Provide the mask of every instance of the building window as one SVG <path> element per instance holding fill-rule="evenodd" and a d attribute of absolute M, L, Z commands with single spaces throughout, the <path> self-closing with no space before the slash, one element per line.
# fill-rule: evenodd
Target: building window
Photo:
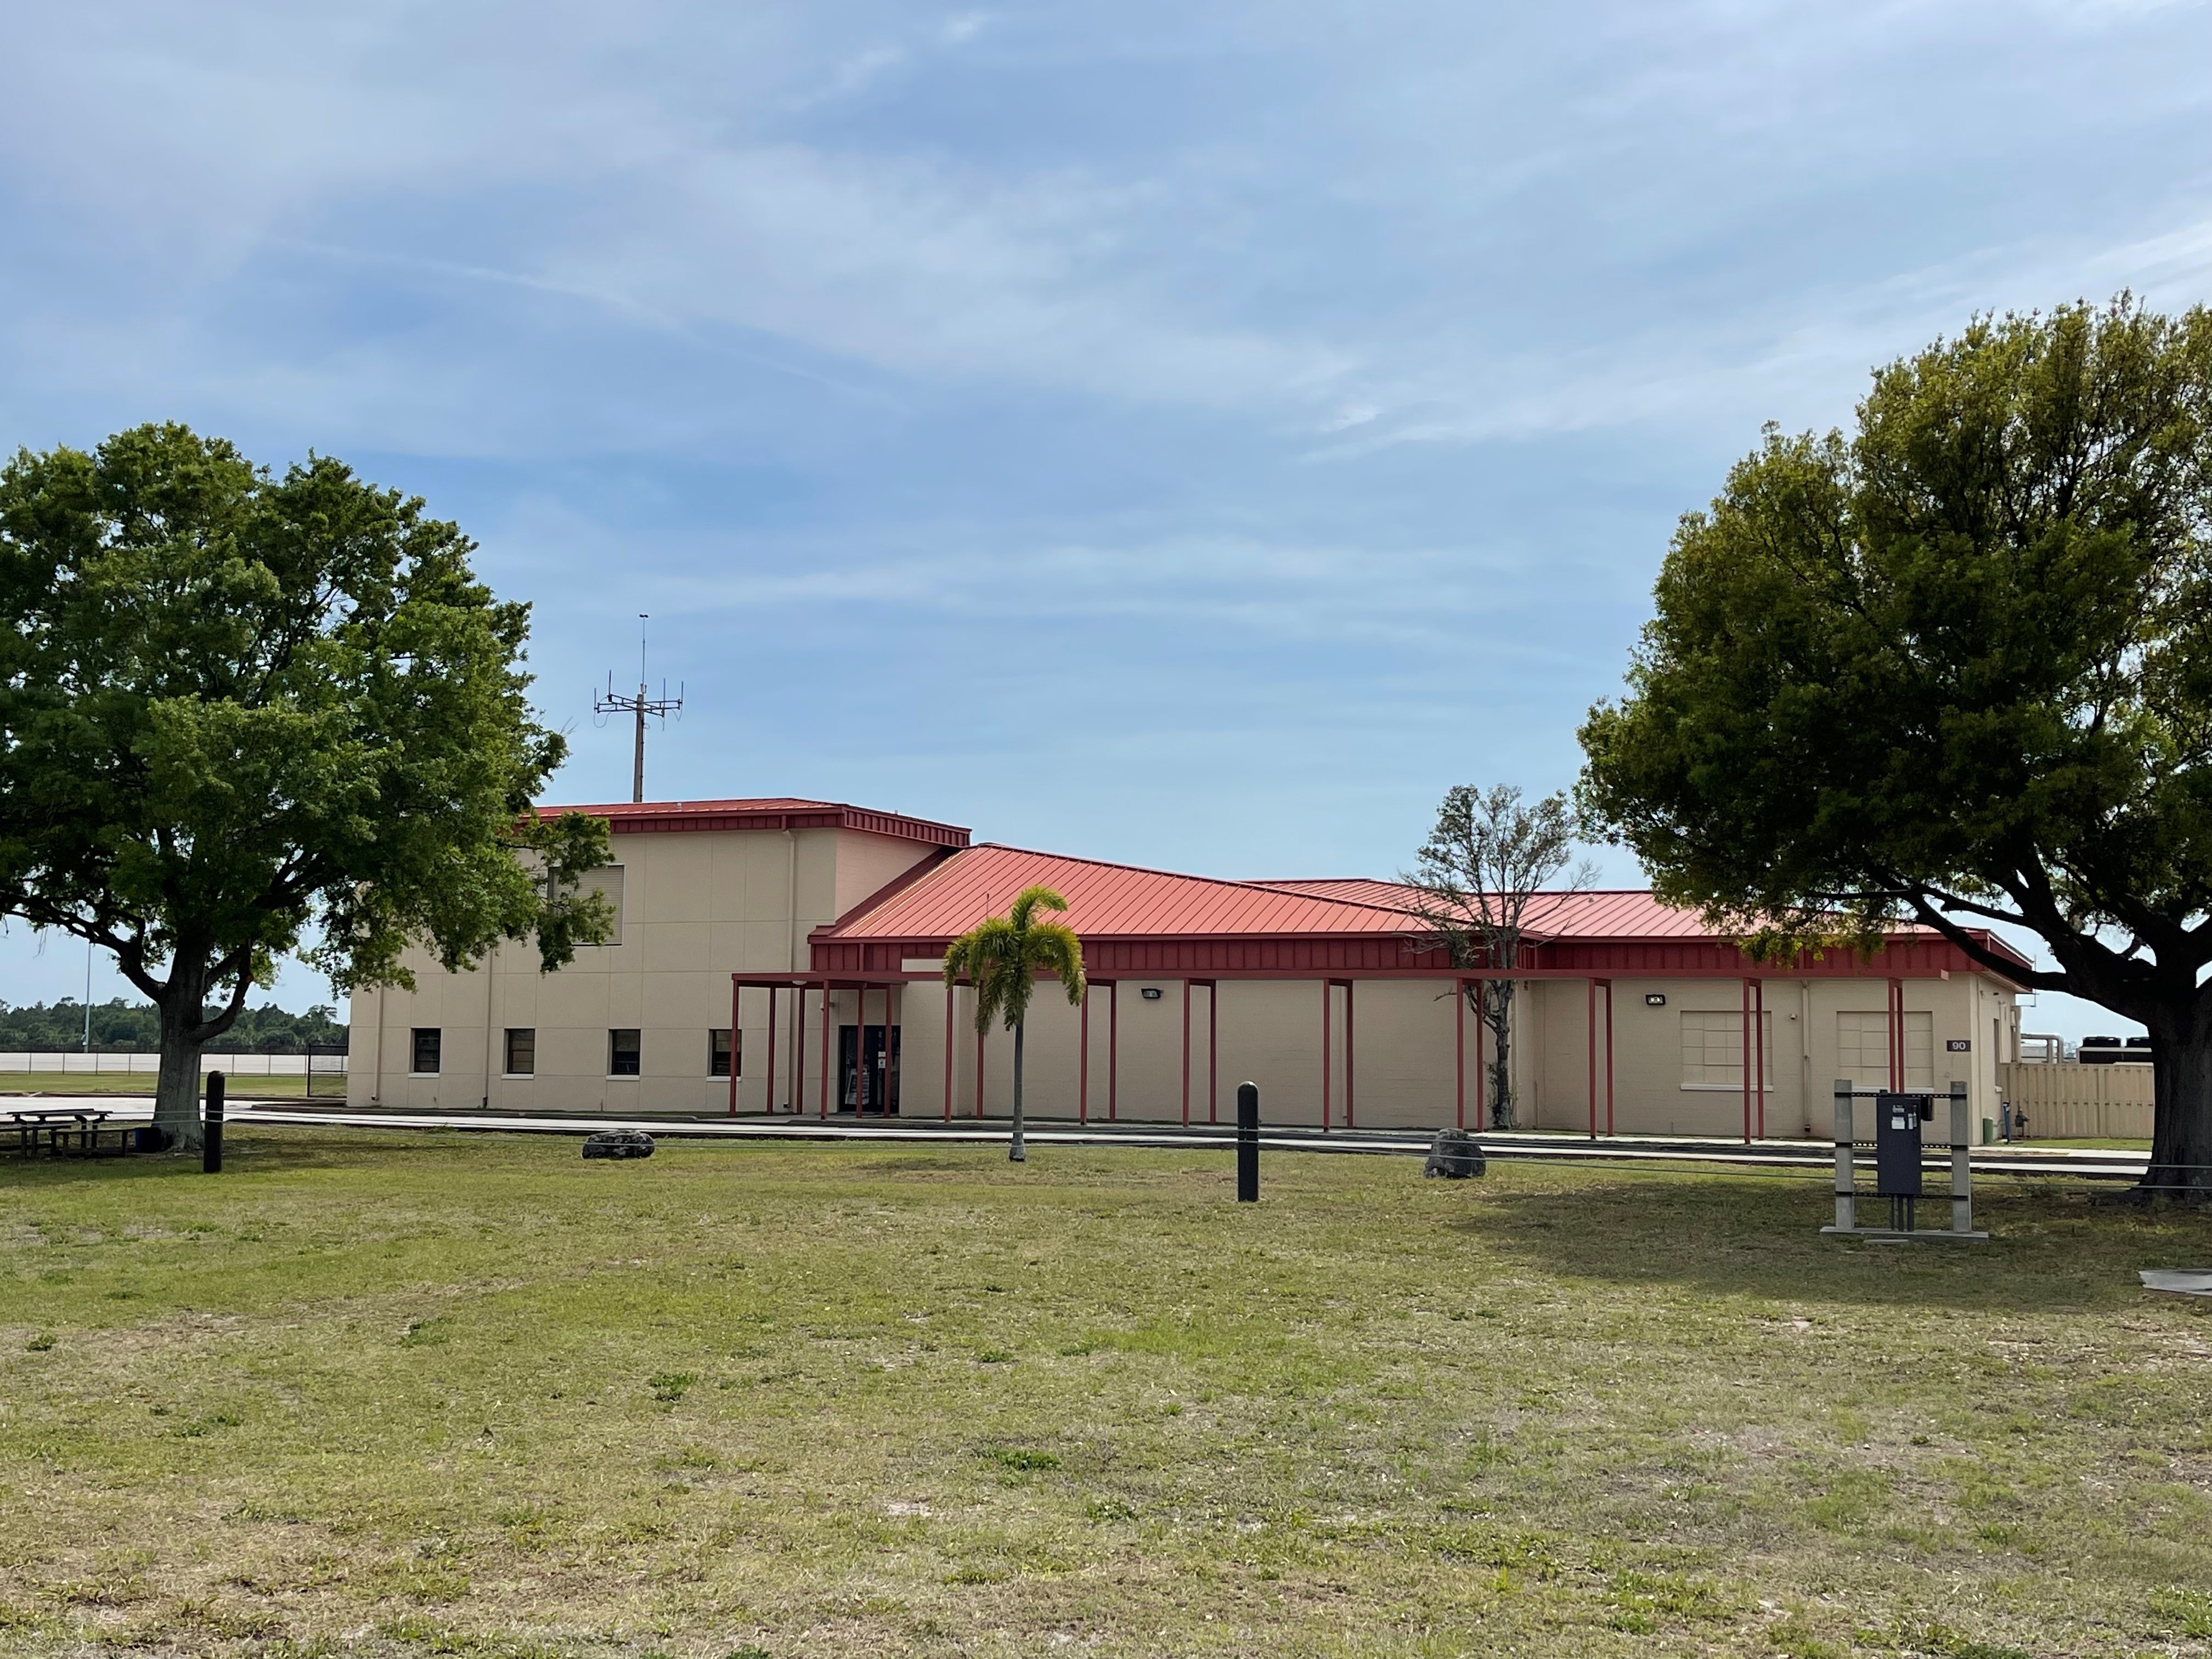
<path fill-rule="evenodd" d="M 441 1073 L 442 1033 L 441 1028 L 414 1028 L 412 1033 L 410 1073 L 419 1075 L 437 1075 Z"/>
<path fill-rule="evenodd" d="M 530 1076 L 534 1074 L 535 1029 L 509 1028 L 505 1031 L 504 1073 L 509 1076 Z"/>
<path fill-rule="evenodd" d="M 609 1075 L 614 1077 L 635 1077 L 641 1075 L 641 1034 L 638 1029 L 613 1029 L 609 1031 Z"/>
<path fill-rule="evenodd" d="M 1686 1089 L 1729 1089 L 1740 1091 L 1745 1087 L 1744 1015 L 1739 1011 L 1685 1011 L 1680 1015 L 1682 1086 Z M 1773 1054 L 1773 1013 L 1766 1010 L 1760 1025 L 1766 1085 L 1771 1090 L 1777 1080 Z"/>
<path fill-rule="evenodd" d="M 733 1031 L 726 1027 L 709 1030 L 709 1076 L 713 1078 L 730 1078 L 736 1070 L 737 1052 Z"/>
<path fill-rule="evenodd" d="M 621 944 L 624 900 L 624 871 L 623 866 L 615 865 L 602 867 L 583 873 L 576 884 L 580 892 L 596 891 L 605 898 L 612 913 L 611 928 L 605 943 L 609 948 Z"/>
<path fill-rule="evenodd" d="M 1858 1087 L 1886 1090 L 1890 1086 L 1888 1014 L 1881 1011 L 1841 1011 L 1838 1016 L 1838 1076 L 1849 1078 Z M 1904 1087 L 1911 1092 L 1933 1089 L 1933 1013 L 1923 1011 L 1906 1011 L 1904 1026 L 1905 1060 Z"/>

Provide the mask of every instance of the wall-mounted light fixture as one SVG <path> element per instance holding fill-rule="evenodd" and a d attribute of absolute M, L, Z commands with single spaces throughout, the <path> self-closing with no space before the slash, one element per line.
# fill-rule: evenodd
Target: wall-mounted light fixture
<path fill-rule="evenodd" d="M 1144 1000 L 1160 1000 L 1164 994 L 1159 987 L 1146 987 L 1140 988 L 1140 995 Z"/>
<path fill-rule="evenodd" d="M 1666 1006 L 1667 998 L 1664 993 L 1647 993 L 1644 997 L 1644 1001 L 1647 1006 L 1660 1007 Z"/>

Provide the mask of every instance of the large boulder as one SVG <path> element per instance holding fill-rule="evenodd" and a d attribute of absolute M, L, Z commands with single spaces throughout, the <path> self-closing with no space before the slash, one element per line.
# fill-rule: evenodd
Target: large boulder
<path fill-rule="evenodd" d="M 582 1157 L 586 1159 L 622 1159 L 649 1158 L 654 1151 L 654 1143 L 650 1134 L 636 1129 L 612 1129 L 592 1133 L 583 1142 Z"/>
<path fill-rule="evenodd" d="M 1480 1176 L 1486 1172 L 1486 1163 L 1483 1150 L 1474 1138 L 1463 1130 L 1449 1129 L 1439 1132 L 1434 1138 L 1425 1164 L 1424 1177 L 1457 1180 Z"/>

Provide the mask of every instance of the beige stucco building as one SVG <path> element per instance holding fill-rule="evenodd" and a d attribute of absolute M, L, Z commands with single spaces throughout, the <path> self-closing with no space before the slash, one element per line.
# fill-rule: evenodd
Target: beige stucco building
<path fill-rule="evenodd" d="M 617 910 L 615 939 L 547 976 L 527 946 L 504 947 L 477 969 L 451 975 L 418 955 L 414 990 L 363 991 L 354 998 L 349 1099 L 358 1106 L 637 1115 L 896 1110 L 908 1116 L 1001 1116 L 1009 1109 L 1011 1042 L 1000 1031 L 978 1043 L 969 992 L 941 982 L 944 944 L 1038 881 L 1066 896 L 1093 985 L 1082 1008 L 1041 987 L 1028 1027 L 1025 1101 L 1032 1115 L 1155 1121 L 1229 1120 L 1237 1082 L 1257 1081 L 1270 1122 L 1419 1127 L 1487 1122 L 1487 1048 L 1465 992 L 1491 976 L 1428 949 L 1393 884 L 1370 881 L 1215 881 L 983 844 L 956 827 L 834 803 L 768 799 L 586 807 L 610 820 L 617 859 L 599 879 Z M 1638 892 L 1547 898 L 1517 969 L 1511 1066 L 1519 1126 L 1604 1132 L 1825 1137 L 1830 1131 L 1832 1080 L 1942 1090 L 1963 1079 L 1978 1115 L 1995 1115 L 1999 1063 L 2017 1058 L 2016 987 L 1931 933 L 1898 933 L 1873 957 L 1807 958 L 1786 969 L 1749 963 L 1729 945 Z"/>

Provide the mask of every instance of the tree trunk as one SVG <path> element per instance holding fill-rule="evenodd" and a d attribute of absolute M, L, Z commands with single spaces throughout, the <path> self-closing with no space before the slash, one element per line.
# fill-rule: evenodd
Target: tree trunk
<path fill-rule="evenodd" d="M 2152 1152 L 2140 1191 L 2147 1194 L 2185 1196 L 2199 1202 L 2212 1199 L 2212 1033 L 2201 1018 L 2185 1017 L 2168 1030 L 2152 1030 L 2155 1103 Z"/>
<path fill-rule="evenodd" d="M 1012 1130 L 1009 1156 L 1011 1162 L 1025 1162 L 1023 1109 L 1024 1022 L 1018 1022 L 1013 1029 Z"/>
<path fill-rule="evenodd" d="M 1515 1109 L 1510 1064 L 1510 1012 L 1515 981 L 1498 981 L 1492 982 L 1485 1017 L 1492 1037 L 1490 1103 L 1491 1127 L 1510 1129 L 1515 1127 Z"/>
<path fill-rule="evenodd" d="M 204 1022 L 204 986 L 187 981 L 181 968 L 172 976 L 167 997 L 157 1003 L 161 1048 L 154 1116 L 155 1126 L 170 1136 L 173 1144 L 196 1149 L 201 1142 L 200 1057 L 205 1039 L 198 1034 Z"/>

